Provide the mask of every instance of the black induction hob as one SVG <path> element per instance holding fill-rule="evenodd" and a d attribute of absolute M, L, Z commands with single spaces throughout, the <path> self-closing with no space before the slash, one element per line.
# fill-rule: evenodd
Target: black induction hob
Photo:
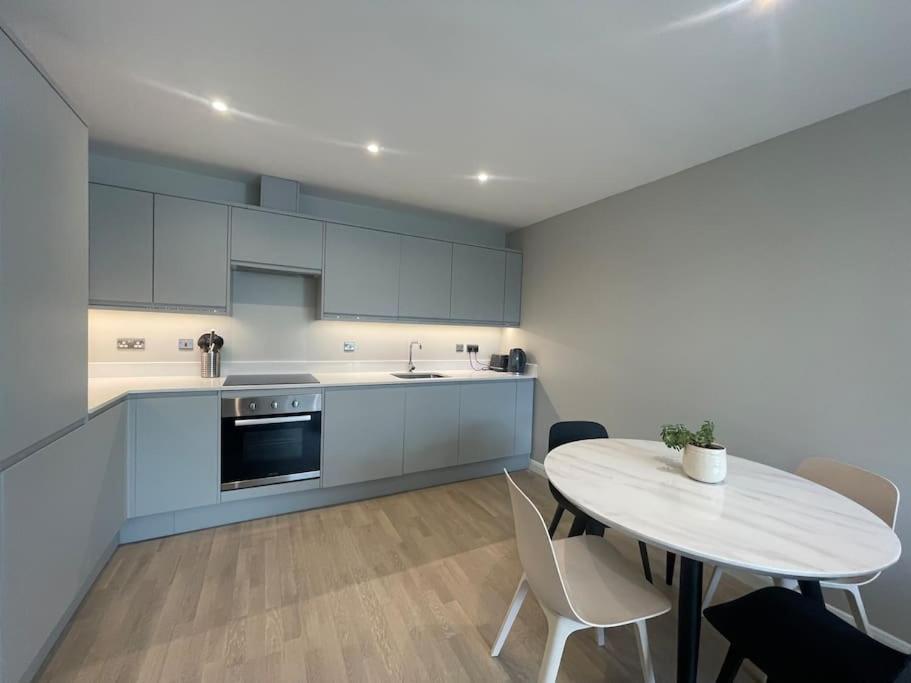
<path fill-rule="evenodd" d="M 249 374 L 247 375 L 231 375 L 226 378 L 223 386 L 248 386 L 281 385 L 316 384 L 320 382 L 311 374 Z"/>

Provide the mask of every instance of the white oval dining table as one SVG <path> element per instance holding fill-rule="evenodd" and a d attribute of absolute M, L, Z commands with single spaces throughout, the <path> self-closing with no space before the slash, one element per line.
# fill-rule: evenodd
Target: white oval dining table
<path fill-rule="evenodd" d="M 822 600 L 818 581 L 876 573 L 895 563 L 901 555 L 901 544 L 893 530 L 866 508 L 831 490 L 783 470 L 729 455 L 727 478 L 722 484 L 706 484 L 690 479 L 682 471 L 680 454 L 660 442 L 611 438 L 573 442 L 553 449 L 544 460 L 547 478 L 571 503 L 599 522 L 645 542 L 681 556 L 678 607 L 677 681 L 689 683 L 696 681 L 701 614 L 703 561 L 760 574 L 798 580 L 805 595 Z"/>

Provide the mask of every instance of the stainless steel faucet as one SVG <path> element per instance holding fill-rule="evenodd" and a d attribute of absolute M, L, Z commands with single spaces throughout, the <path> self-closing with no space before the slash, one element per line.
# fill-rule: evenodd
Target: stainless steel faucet
<path fill-rule="evenodd" d="M 418 341 L 412 341 L 409 343 L 408 364 L 408 372 L 414 372 L 415 368 L 413 361 L 413 349 L 414 345 L 417 345 L 419 349 L 422 349 L 422 344 Z"/>

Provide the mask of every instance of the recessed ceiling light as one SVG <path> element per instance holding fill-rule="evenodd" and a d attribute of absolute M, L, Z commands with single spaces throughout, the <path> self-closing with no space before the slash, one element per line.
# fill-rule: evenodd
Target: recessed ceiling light
<path fill-rule="evenodd" d="M 489 180 L 489 176 L 485 171 L 484 173 L 483 171 L 478 173 L 476 177 L 479 183 L 485 183 Z"/>
<path fill-rule="evenodd" d="M 228 106 L 223 100 L 219 99 L 214 99 L 216 100 L 212 100 L 211 105 L 213 109 L 221 113 L 228 112 Z"/>
<path fill-rule="evenodd" d="M 366 145 L 366 149 L 369 153 L 373 155 L 377 155 L 380 153 L 381 149 L 380 145 L 376 142 L 372 142 Z"/>

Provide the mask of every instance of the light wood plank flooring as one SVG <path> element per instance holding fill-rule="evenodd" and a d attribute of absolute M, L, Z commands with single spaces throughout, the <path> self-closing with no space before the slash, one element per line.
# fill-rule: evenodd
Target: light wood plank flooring
<path fill-rule="evenodd" d="M 529 597 L 499 659 L 490 658 L 489 649 L 520 575 L 508 494 L 503 476 L 497 476 L 333 507 L 259 520 L 120 547 L 91 590 L 40 676 L 41 681 L 534 681 L 543 651 L 547 625 L 538 604 Z M 560 669 L 560 681 L 642 681 L 631 628 L 610 629 L 606 648 L 597 648 L 592 630 L 571 636 Z M 672 613 L 648 622 L 659 682 L 675 680 L 675 618 Z M 723 657 L 724 642 L 704 623 L 699 680 L 713 681 Z M 549 521 L 555 507 L 544 479 L 525 471 L 515 477 Z M 609 536 L 633 561 L 638 562 L 636 543 L 610 531 Z M 651 553 L 656 582 L 663 579 L 664 553 Z M 720 597 L 737 588 L 723 583 Z M 568 532 L 567 514 L 557 536 Z"/>

